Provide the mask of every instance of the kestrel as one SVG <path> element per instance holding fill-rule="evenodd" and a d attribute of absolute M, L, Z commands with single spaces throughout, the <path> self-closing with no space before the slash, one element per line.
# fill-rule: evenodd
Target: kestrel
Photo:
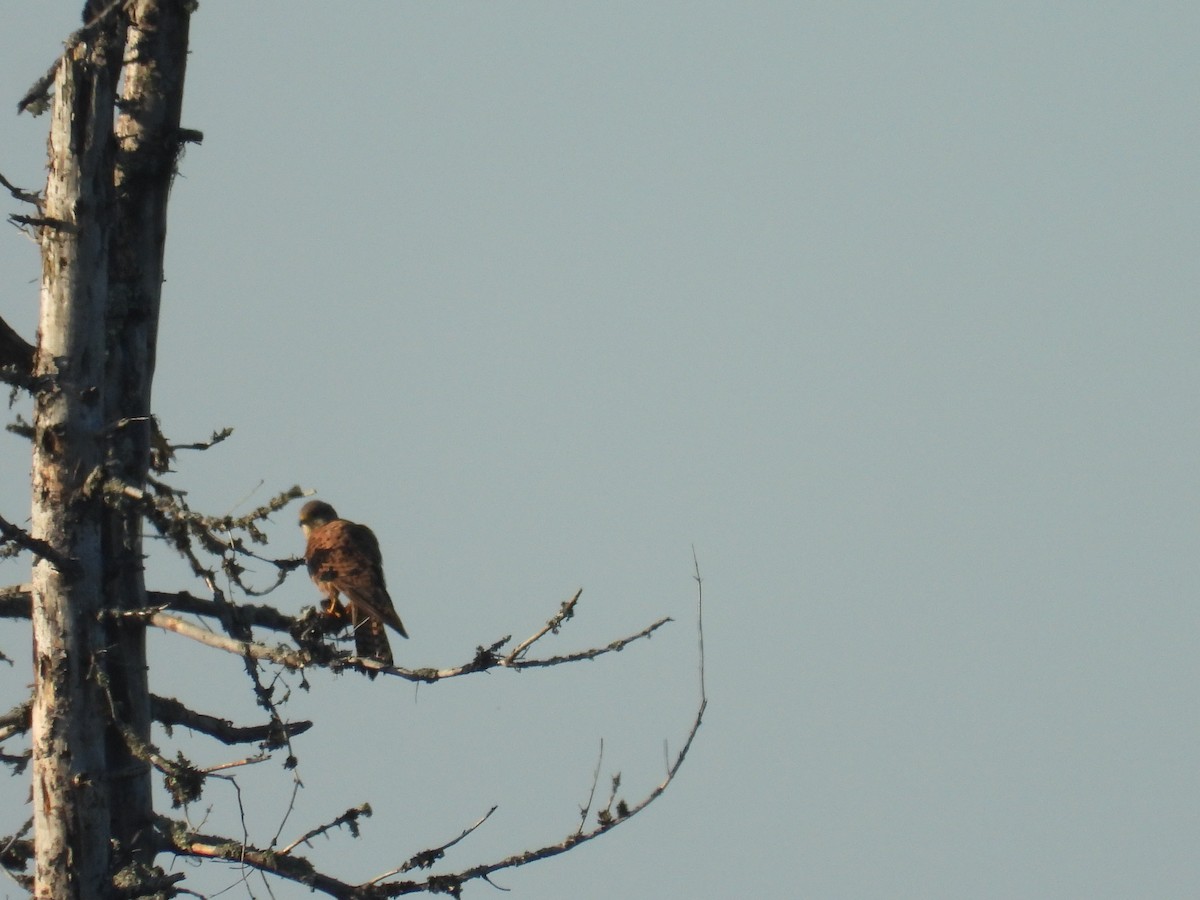
<path fill-rule="evenodd" d="M 383 625 L 389 625 L 404 638 L 408 636 L 386 589 L 379 544 L 373 532 L 365 526 L 340 518 L 330 504 L 320 501 L 309 501 L 300 511 L 299 522 L 307 540 L 305 557 L 309 574 L 328 601 L 328 612 L 332 615 L 344 615 L 338 595 L 345 598 L 354 635 L 357 655 L 391 665 L 394 659 Z"/>

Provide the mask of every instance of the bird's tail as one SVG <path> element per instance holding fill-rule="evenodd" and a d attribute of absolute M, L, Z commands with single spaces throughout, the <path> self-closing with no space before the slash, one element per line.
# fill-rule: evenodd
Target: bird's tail
<path fill-rule="evenodd" d="M 408 638 L 407 632 L 395 609 L 390 597 L 384 589 L 370 592 L 356 591 L 346 593 L 353 602 L 351 606 L 357 605 L 361 607 L 366 617 L 376 619 L 390 626 L 403 637 Z"/>
<path fill-rule="evenodd" d="M 357 656 L 372 659 L 389 666 L 393 665 L 393 656 L 383 623 L 372 615 L 354 615 L 354 607 L 351 605 L 351 616 Z"/>

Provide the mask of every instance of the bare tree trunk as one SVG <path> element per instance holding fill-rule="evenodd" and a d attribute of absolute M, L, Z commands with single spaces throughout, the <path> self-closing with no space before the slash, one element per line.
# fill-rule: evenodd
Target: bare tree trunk
<path fill-rule="evenodd" d="M 110 255 L 107 369 L 105 391 L 106 421 L 116 423 L 109 446 L 106 473 L 138 488 L 144 485 L 150 465 L 151 401 L 167 222 L 167 201 L 180 145 L 179 128 L 186 61 L 190 7 L 180 0 L 138 0 L 131 9 L 120 112 L 116 125 L 117 153 L 115 162 L 116 230 Z M 121 733 L 111 729 L 108 751 L 117 799 L 112 806 L 112 831 L 120 865 L 152 862 L 148 839 L 152 813 L 150 767 L 132 757 Z M 146 668 L 145 625 L 141 619 L 124 619 L 110 623 L 109 676 L 121 719 L 145 742 L 150 740 L 150 703 Z M 116 609 L 143 608 L 146 604 L 140 511 L 134 509 L 107 510 L 104 541 L 106 606 Z"/>
<path fill-rule="evenodd" d="M 104 613 L 146 606 L 140 509 L 106 506 L 103 493 L 111 478 L 140 489 L 150 467 L 151 396 L 165 245 L 167 200 L 181 139 L 179 126 L 191 5 L 185 0 L 137 0 L 120 13 L 110 8 L 67 53 L 57 70 L 44 220 L 41 340 L 34 374 L 46 378 L 36 397 L 35 418 L 33 534 L 47 543 L 54 563 L 41 559 L 34 570 L 34 637 L 35 697 L 33 715 L 36 894 L 39 898 L 88 898 L 110 895 L 116 870 L 127 869 L 120 881 L 129 886 L 153 862 L 153 814 L 149 763 L 135 756 L 129 737 L 144 747 L 150 737 L 150 703 L 143 622 Z M 129 49 L 115 134 L 113 114 L 127 35 Z"/>
<path fill-rule="evenodd" d="M 109 787 L 104 735 L 104 701 L 92 672 L 104 651 L 101 534 L 105 342 L 105 323 L 111 194 L 112 114 L 121 54 L 120 42 L 105 34 L 69 49 L 57 70 L 49 149 L 50 161 L 41 234 L 43 263 L 39 346 L 34 373 L 46 380 L 35 396 L 32 533 L 53 548 L 56 564 L 41 558 L 33 569 L 34 702 L 32 711 L 33 807 L 35 826 L 35 897 L 42 898 L 96 898 L 110 893 Z"/>

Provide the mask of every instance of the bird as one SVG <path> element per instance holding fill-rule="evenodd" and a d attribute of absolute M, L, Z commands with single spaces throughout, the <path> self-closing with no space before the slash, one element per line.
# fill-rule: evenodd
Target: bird
<path fill-rule="evenodd" d="M 299 523 L 306 538 L 305 559 L 310 576 L 328 602 L 328 614 L 334 616 L 346 615 L 338 596 L 345 597 L 358 657 L 376 660 L 390 667 L 393 663 L 393 657 L 384 626 L 388 625 L 404 638 L 409 637 L 386 588 L 378 539 L 368 527 L 339 517 L 331 504 L 314 499 L 300 509 Z"/>

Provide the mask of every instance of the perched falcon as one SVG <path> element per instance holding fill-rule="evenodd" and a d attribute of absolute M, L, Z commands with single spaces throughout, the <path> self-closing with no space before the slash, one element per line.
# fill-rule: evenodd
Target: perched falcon
<path fill-rule="evenodd" d="M 383 625 L 389 625 L 403 637 L 408 637 L 385 586 L 380 549 L 375 534 L 366 526 L 339 518 L 331 505 L 321 501 L 310 501 L 301 508 L 299 522 L 307 540 L 305 558 L 310 576 L 327 599 L 330 615 L 345 615 L 339 600 L 339 594 L 345 598 L 355 639 L 357 655 L 391 665 L 394 659 Z"/>

